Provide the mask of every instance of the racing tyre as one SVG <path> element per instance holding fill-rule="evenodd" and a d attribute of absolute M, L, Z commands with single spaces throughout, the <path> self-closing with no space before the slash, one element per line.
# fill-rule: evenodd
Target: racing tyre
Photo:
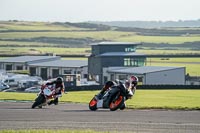
<path fill-rule="evenodd" d="M 34 108 L 42 104 L 43 102 L 44 104 L 45 98 L 43 95 L 39 95 L 36 99 L 32 106 L 32 108 Z"/>
<path fill-rule="evenodd" d="M 109 106 L 110 110 L 110 111 L 114 111 L 121 107 L 122 105 L 123 103 L 124 105 L 124 100 L 123 96 L 120 95 L 117 99 L 111 102 Z"/>
<path fill-rule="evenodd" d="M 97 110 L 97 101 L 94 97 L 90 102 L 89 105 L 89 109 L 93 111 Z"/>

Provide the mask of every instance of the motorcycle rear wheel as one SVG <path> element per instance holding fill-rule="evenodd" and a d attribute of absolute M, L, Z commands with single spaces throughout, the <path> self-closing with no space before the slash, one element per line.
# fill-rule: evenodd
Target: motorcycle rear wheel
<path fill-rule="evenodd" d="M 93 111 L 96 111 L 97 109 L 97 101 L 94 97 L 90 102 L 89 105 L 89 109 Z"/>
<path fill-rule="evenodd" d="M 36 99 L 32 106 L 32 108 L 34 108 L 40 105 L 45 102 L 45 97 L 43 95 L 39 95 Z"/>
<path fill-rule="evenodd" d="M 116 100 L 111 102 L 109 106 L 110 110 L 110 111 L 114 111 L 121 107 L 124 102 L 124 100 L 123 96 L 120 95 Z"/>

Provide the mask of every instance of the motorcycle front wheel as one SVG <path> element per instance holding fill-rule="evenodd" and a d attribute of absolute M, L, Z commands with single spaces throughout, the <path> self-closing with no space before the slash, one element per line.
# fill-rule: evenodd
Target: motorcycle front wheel
<path fill-rule="evenodd" d="M 45 102 L 45 97 L 43 95 L 39 95 L 35 100 L 35 101 L 32 106 L 32 108 L 34 108 L 40 105 Z"/>
<path fill-rule="evenodd" d="M 89 105 L 89 109 L 93 111 L 97 110 L 97 101 L 94 97 L 90 102 Z"/>
<path fill-rule="evenodd" d="M 124 102 L 124 100 L 123 96 L 120 95 L 117 99 L 111 102 L 109 106 L 110 110 L 110 111 L 114 111 L 121 107 Z"/>

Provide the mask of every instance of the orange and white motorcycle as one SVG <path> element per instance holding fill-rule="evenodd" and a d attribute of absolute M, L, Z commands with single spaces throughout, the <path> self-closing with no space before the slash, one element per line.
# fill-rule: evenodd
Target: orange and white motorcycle
<path fill-rule="evenodd" d="M 125 109 L 125 101 L 132 98 L 133 95 L 135 91 L 135 87 L 132 87 L 126 88 L 125 85 L 120 82 L 120 84 L 116 86 L 114 86 L 107 90 L 102 97 L 99 98 L 99 96 L 95 95 L 89 103 L 89 109 L 93 111 L 97 110 L 99 108 L 107 108 L 111 110 L 109 111 L 114 111 L 118 109 L 122 110 Z"/>

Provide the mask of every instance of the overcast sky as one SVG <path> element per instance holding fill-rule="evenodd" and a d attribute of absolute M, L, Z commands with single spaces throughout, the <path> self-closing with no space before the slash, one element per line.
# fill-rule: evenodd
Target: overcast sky
<path fill-rule="evenodd" d="M 180 20 L 195 20 L 200 19 L 200 0 L 0 0 L 0 20 L 13 20 L 36 21 L 48 21 L 53 22 L 57 21 L 64 22 L 72 22 L 95 21 L 130 21 L 141 20 L 150 21 L 154 20 L 159 21 L 167 21 L 171 20 L 175 21 Z"/>

